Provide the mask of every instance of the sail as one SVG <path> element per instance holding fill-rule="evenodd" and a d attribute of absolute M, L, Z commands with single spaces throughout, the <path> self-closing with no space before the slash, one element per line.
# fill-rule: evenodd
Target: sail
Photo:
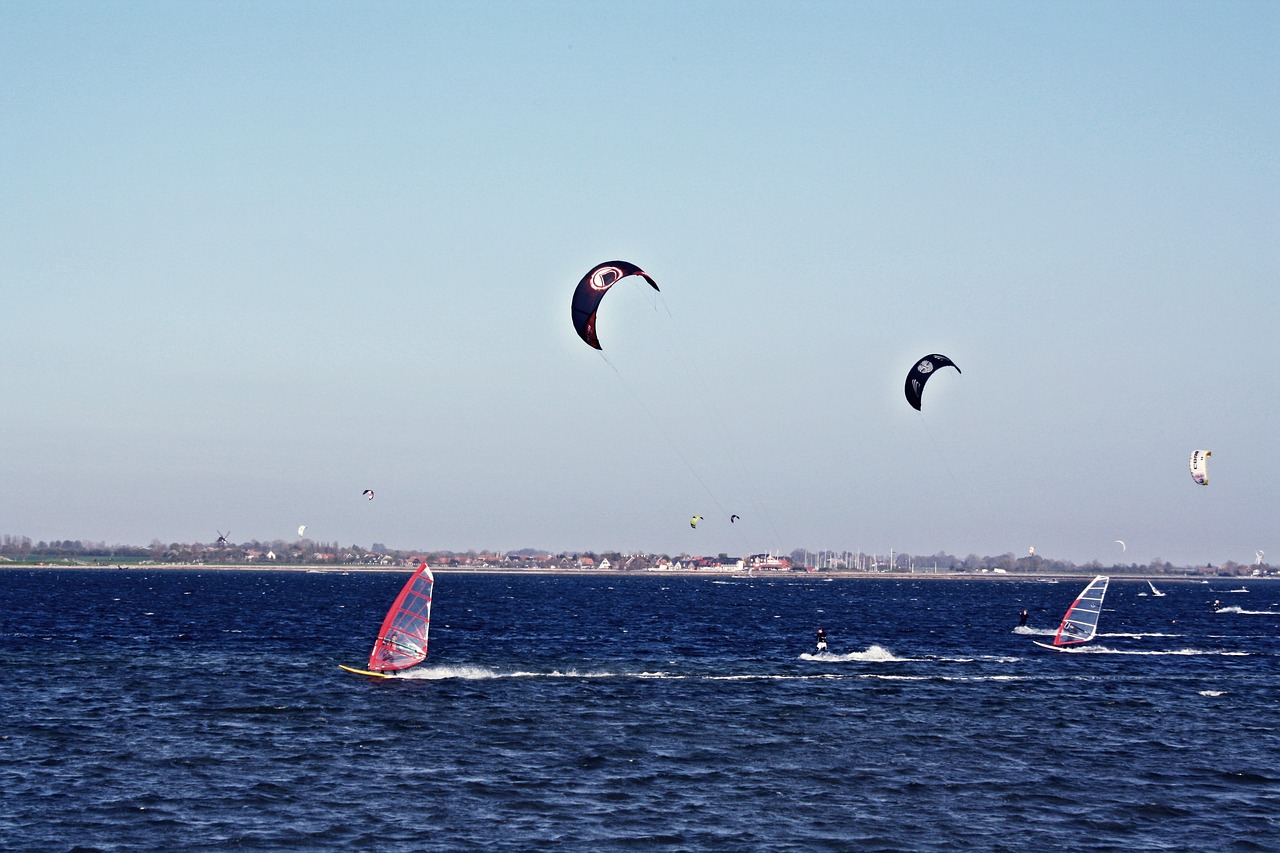
<path fill-rule="evenodd" d="M 428 635 L 434 578 L 424 560 L 402 589 L 385 618 L 369 659 L 369 670 L 382 672 L 403 670 L 422 662 L 427 657 Z"/>
<path fill-rule="evenodd" d="M 1054 646 L 1060 646 L 1084 643 L 1094 638 L 1103 602 L 1109 581 L 1108 576 L 1097 576 L 1086 587 L 1066 612 L 1054 639 Z"/>
<path fill-rule="evenodd" d="M 1196 483 L 1203 486 L 1207 486 L 1208 482 L 1207 467 L 1207 459 L 1212 456 L 1212 452 L 1205 450 L 1196 450 L 1190 455 L 1189 465 L 1191 476 Z"/>

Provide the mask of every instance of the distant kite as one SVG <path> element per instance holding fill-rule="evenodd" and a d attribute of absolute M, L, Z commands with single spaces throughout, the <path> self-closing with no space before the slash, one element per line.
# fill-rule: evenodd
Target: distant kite
<path fill-rule="evenodd" d="M 1194 450 L 1190 457 L 1189 464 L 1191 476 L 1196 483 L 1203 486 L 1207 486 L 1208 482 L 1207 467 L 1207 459 L 1212 455 L 1211 451 L 1203 450 Z"/>
<path fill-rule="evenodd" d="M 691 527 L 696 529 L 698 522 L 704 518 L 699 515 L 695 515 L 691 517 L 690 522 Z"/>
<path fill-rule="evenodd" d="M 731 524 L 736 522 L 741 517 L 735 514 L 732 514 L 730 520 L 731 520 Z"/>
<path fill-rule="evenodd" d="M 1118 539 L 1113 541 L 1122 546 L 1122 553 L 1127 552 L 1127 547 L 1124 541 Z"/>
<path fill-rule="evenodd" d="M 367 496 L 368 500 L 373 500 L 374 496 L 374 491 L 371 489 L 365 489 L 362 494 Z"/>
<path fill-rule="evenodd" d="M 573 325 L 579 336 L 589 345 L 599 350 L 601 346 L 596 335 L 596 314 L 602 298 L 615 283 L 626 276 L 640 275 L 656 290 L 660 290 L 655 281 L 636 265 L 625 261 L 616 260 L 599 264 L 586 273 L 579 283 L 573 295 L 571 310 Z"/>
<path fill-rule="evenodd" d="M 905 382 L 905 395 L 910 405 L 918 411 L 921 410 L 921 396 L 925 384 L 937 369 L 944 367 L 953 367 L 960 373 L 960 369 L 946 356 L 939 354 L 930 354 L 921 359 L 909 372 Z"/>
<path fill-rule="evenodd" d="M 297 535 L 301 538 L 304 534 L 306 529 L 306 525 L 302 525 L 297 528 Z"/>

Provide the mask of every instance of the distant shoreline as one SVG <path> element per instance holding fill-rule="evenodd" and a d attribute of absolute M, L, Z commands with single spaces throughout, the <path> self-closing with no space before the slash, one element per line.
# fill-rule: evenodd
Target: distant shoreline
<path fill-rule="evenodd" d="M 431 566 L 435 574 L 574 576 L 625 577 L 695 577 L 746 580 L 773 579 L 838 580 L 934 580 L 1063 582 L 1082 581 L 1094 577 L 1096 573 L 1057 574 L 941 572 L 867 572 L 824 570 L 811 572 L 769 571 L 748 575 L 741 571 L 730 572 L 701 570 L 656 570 L 493 568 L 447 567 Z M 0 570 L 149 571 L 235 571 L 346 574 L 392 573 L 407 574 L 413 570 L 413 566 L 337 566 L 325 564 L 257 565 L 235 564 L 150 564 L 82 565 L 0 563 Z M 1202 575 L 1105 572 L 1101 572 L 1114 580 L 1131 581 L 1157 580 L 1167 583 L 1198 583 L 1205 581 L 1276 580 L 1268 577 L 1245 575 Z"/>

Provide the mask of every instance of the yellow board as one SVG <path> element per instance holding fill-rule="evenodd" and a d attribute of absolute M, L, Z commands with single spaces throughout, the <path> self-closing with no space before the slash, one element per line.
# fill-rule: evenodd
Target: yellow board
<path fill-rule="evenodd" d="M 387 678 L 392 677 L 390 674 L 381 672 L 376 672 L 354 668 L 345 665 L 339 664 L 340 668 L 346 671 L 360 675 L 382 678 Z"/>

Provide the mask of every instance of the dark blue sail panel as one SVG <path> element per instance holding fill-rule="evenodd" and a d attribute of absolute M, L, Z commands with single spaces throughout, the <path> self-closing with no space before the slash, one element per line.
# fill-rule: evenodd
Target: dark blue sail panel
<path fill-rule="evenodd" d="M 912 407 L 919 411 L 921 407 L 921 397 L 926 381 L 941 367 L 952 367 L 960 373 L 960 369 L 946 356 L 939 354 L 930 354 L 919 360 L 908 373 L 905 383 L 905 393 L 907 400 Z"/>
<path fill-rule="evenodd" d="M 640 275 L 657 291 L 658 287 L 654 280 L 636 265 L 625 261 L 615 260 L 599 264 L 586 273 L 580 281 L 573 295 L 571 315 L 574 327 L 580 337 L 593 348 L 602 349 L 596 334 L 596 315 L 600 302 L 611 287 L 620 279 L 630 275 Z"/>

